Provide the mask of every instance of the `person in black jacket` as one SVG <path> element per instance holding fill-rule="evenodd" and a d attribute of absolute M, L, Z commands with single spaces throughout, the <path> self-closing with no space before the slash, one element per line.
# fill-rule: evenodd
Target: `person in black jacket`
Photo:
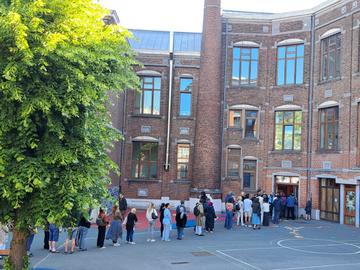
<path fill-rule="evenodd" d="M 125 217 L 126 212 L 127 208 L 127 201 L 123 194 L 121 192 L 119 195 L 119 209 L 123 217 Z"/>
<path fill-rule="evenodd" d="M 215 213 L 215 210 L 212 202 L 209 201 L 207 204 L 207 205 L 204 210 L 205 214 L 205 230 L 208 232 L 213 233 L 214 227 L 214 222 L 217 217 Z"/>
<path fill-rule="evenodd" d="M 159 210 L 160 215 L 159 220 L 161 225 L 160 227 L 161 237 L 162 239 L 164 227 L 163 223 L 164 215 L 165 203 L 162 203 Z"/>
<path fill-rule="evenodd" d="M 135 224 L 138 220 L 136 214 L 136 209 L 134 208 L 132 208 L 126 219 L 126 231 L 127 229 L 126 243 L 133 244 L 135 244 L 134 240 L 133 242 L 133 237 Z"/>
<path fill-rule="evenodd" d="M 176 221 L 177 231 L 177 239 L 182 241 L 184 234 L 183 232 L 187 222 L 187 216 L 184 207 L 180 207 L 178 212 L 176 214 L 176 218 L 175 216 Z"/>

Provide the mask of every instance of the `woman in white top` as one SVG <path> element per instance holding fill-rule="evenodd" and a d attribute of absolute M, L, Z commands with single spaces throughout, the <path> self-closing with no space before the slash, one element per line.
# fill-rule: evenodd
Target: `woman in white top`
<path fill-rule="evenodd" d="M 250 219 L 252 215 L 252 202 L 250 198 L 249 199 L 249 194 L 246 194 L 246 196 L 244 202 L 244 210 L 245 218 L 245 222 L 248 227 L 251 227 L 250 220 Z"/>
<path fill-rule="evenodd" d="M 269 201 L 267 196 L 265 196 L 263 200 L 263 226 L 269 226 L 270 214 L 270 206 Z"/>
<path fill-rule="evenodd" d="M 244 226 L 244 218 L 243 220 L 244 212 L 244 205 L 242 200 L 242 196 L 238 196 L 237 201 L 235 205 L 235 207 L 237 215 L 237 226 L 239 226 L 241 221 L 241 226 Z"/>
<path fill-rule="evenodd" d="M 150 204 L 146 212 L 146 217 L 148 221 L 148 228 L 149 238 L 146 240 L 149 242 L 153 242 L 157 241 L 154 239 L 154 232 L 156 220 L 158 217 L 157 211 L 156 211 L 154 203 L 150 203 Z"/>

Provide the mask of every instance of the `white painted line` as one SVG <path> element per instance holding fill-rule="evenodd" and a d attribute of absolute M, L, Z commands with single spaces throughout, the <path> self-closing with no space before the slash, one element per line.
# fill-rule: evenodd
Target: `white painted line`
<path fill-rule="evenodd" d="M 360 263 L 351 263 L 347 264 L 335 264 L 323 265 L 309 266 L 297 267 L 285 268 L 281 268 L 269 269 L 272 270 L 295 270 L 308 269 L 325 268 L 325 269 L 331 267 L 341 267 L 337 269 L 342 269 L 342 267 L 347 266 L 351 266 L 360 265 Z"/>
<path fill-rule="evenodd" d="M 262 269 L 255 266 L 246 262 L 241 260 L 229 255 L 218 250 L 215 251 L 223 255 L 224 256 L 236 261 L 247 266 L 251 267 L 253 269 L 258 270 L 262 270 Z"/>
<path fill-rule="evenodd" d="M 248 268 L 245 268 L 237 263 L 236 263 L 232 260 L 225 257 L 212 252 L 201 247 L 198 247 L 200 250 L 208 252 L 213 255 L 229 263 L 230 263 L 238 268 L 246 270 Z"/>

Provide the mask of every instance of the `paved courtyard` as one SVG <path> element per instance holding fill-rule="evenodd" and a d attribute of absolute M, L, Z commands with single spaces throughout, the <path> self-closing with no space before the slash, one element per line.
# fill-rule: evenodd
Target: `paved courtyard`
<path fill-rule="evenodd" d="M 93 228 L 89 231 L 87 244 L 88 252 L 77 252 L 71 255 L 57 254 L 50 254 L 42 249 L 42 233 L 36 236 L 33 248 L 34 257 L 30 260 L 32 265 L 35 269 L 54 269 L 58 270 L 73 269 L 85 270 L 112 269 L 134 270 L 139 269 L 143 270 L 150 269 L 204 269 L 208 270 L 215 269 L 278 270 L 313 269 L 360 269 L 360 230 L 355 228 L 322 221 L 314 221 L 308 222 L 300 220 L 298 221 L 284 221 L 278 226 L 265 227 L 255 231 L 249 228 L 237 227 L 230 231 L 224 230 L 222 221 L 218 223 L 214 234 L 207 234 L 203 237 L 195 236 L 191 228 L 186 229 L 184 240 L 180 241 L 175 239 L 176 230 L 172 231 L 172 242 L 157 241 L 153 243 L 146 242 L 146 232 L 136 231 L 135 236 L 136 245 L 127 245 L 122 243 L 120 247 L 113 247 L 107 242 L 106 249 L 100 250 L 96 248 L 96 241 L 97 229 Z M 61 244 L 66 234 L 62 233 Z"/>

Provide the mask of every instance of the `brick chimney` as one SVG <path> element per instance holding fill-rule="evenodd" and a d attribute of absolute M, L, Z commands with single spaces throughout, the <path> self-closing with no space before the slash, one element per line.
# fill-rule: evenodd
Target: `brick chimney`
<path fill-rule="evenodd" d="M 221 0 L 205 0 L 204 7 L 204 11 L 201 54 L 199 92 L 197 104 L 197 114 L 196 119 L 194 165 L 193 170 L 193 193 L 197 190 L 209 189 L 210 191 L 215 190 L 220 188 L 220 174 L 221 144 L 220 140 L 221 128 L 220 120 L 221 108 L 221 48 Z"/>

